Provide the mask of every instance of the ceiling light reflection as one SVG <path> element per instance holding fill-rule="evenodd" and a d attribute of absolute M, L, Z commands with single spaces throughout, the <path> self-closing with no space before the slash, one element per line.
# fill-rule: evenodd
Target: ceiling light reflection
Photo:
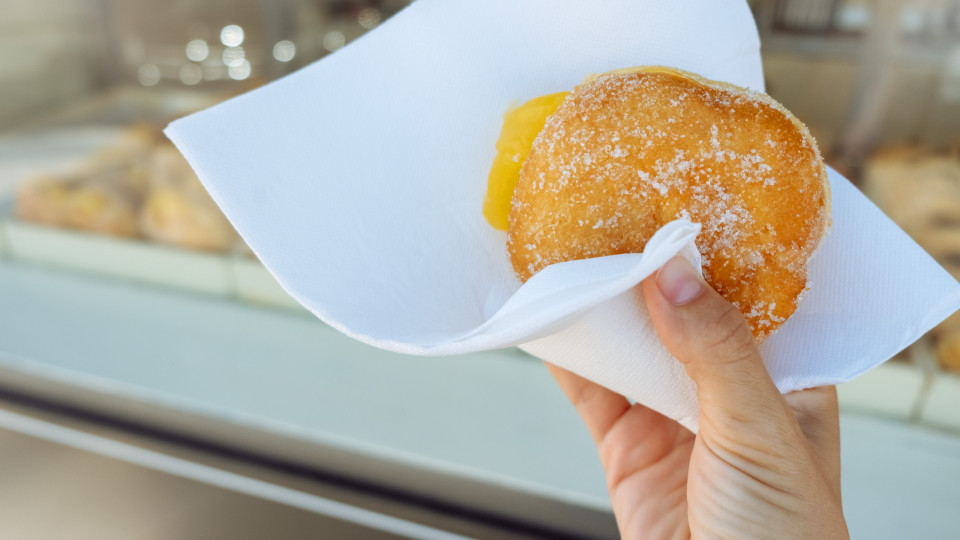
<path fill-rule="evenodd" d="M 333 31 L 324 35 L 322 42 L 323 47 L 329 52 L 333 52 L 342 48 L 345 44 L 345 35 L 338 31 Z"/>
<path fill-rule="evenodd" d="M 235 66 L 230 66 L 228 69 L 228 74 L 232 80 L 245 80 L 251 75 L 251 64 L 244 58 L 241 63 Z"/>
<path fill-rule="evenodd" d="M 283 62 L 290 62 L 295 56 L 296 52 L 296 48 L 294 43 L 288 40 L 283 40 L 276 43 L 273 48 L 273 55 L 276 60 Z"/>
<path fill-rule="evenodd" d="M 181 67 L 179 75 L 180 79 L 183 84 L 192 86 L 198 84 L 203 79 L 203 72 L 199 65 L 191 63 L 187 63 Z"/>
<path fill-rule="evenodd" d="M 361 10 L 358 14 L 358 21 L 360 25 L 367 29 L 370 29 L 377 25 L 381 20 L 381 12 L 377 9 L 372 7 L 368 7 Z"/>
<path fill-rule="evenodd" d="M 153 86 L 159 83 L 160 79 L 160 70 L 155 64 L 144 64 L 139 67 L 137 73 L 137 78 L 139 83 L 144 86 Z"/>
<path fill-rule="evenodd" d="M 190 60 L 196 62 L 201 62 L 209 56 L 209 48 L 207 42 L 201 39 L 194 39 L 189 42 L 186 47 L 186 57 Z"/>
<path fill-rule="evenodd" d="M 244 30 L 239 25 L 228 25 L 221 28 L 220 38 L 223 45 L 230 47 L 236 47 L 242 44 L 244 40 Z"/>
<path fill-rule="evenodd" d="M 227 47 L 222 54 L 222 60 L 225 65 L 232 67 L 239 66 L 245 59 L 245 50 L 241 47 Z"/>

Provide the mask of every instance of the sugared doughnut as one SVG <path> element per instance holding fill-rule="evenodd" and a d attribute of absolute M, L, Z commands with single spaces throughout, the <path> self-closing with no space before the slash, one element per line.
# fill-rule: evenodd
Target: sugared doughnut
<path fill-rule="evenodd" d="M 744 314 L 758 341 L 775 331 L 795 310 L 807 284 L 807 263 L 829 224 L 829 188 L 824 164 L 811 134 L 790 112 L 766 95 L 668 68 L 657 67 L 622 70 L 592 77 L 576 88 L 547 120 L 523 163 L 510 208 L 507 246 L 514 270 L 523 282 L 551 263 L 640 251 L 658 228 L 682 216 L 703 226 L 696 244 L 702 255 L 704 278 Z"/>

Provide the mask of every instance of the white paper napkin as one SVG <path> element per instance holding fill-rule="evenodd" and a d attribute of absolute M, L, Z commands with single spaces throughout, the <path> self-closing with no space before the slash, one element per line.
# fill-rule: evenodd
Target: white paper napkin
<path fill-rule="evenodd" d="M 680 220 L 662 228 L 644 252 L 553 265 L 520 287 L 508 263 L 504 233 L 489 228 L 480 211 L 503 113 L 511 103 L 575 87 L 587 74 L 639 65 L 662 64 L 762 90 L 758 35 L 746 3 L 741 1 L 531 0 L 420 0 L 347 48 L 284 79 L 172 124 L 167 131 L 236 228 L 285 289 L 320 318 L 349 335 L 374 346 L 410 354 L 446 355 L 516 345 L 598 382 L 696 429 L 695 387 L 653 334 L 634 286 L 677 252 L 696 258 L 692 243 L 698 227 Z M 848 380 L 888 359 L 960 306 L 960 286 L 844 179 L 831 170 L 834 224 L 811 267 L 812 290 L 799 310 L 762 348 L 769 370 L 782 391 Z"/>

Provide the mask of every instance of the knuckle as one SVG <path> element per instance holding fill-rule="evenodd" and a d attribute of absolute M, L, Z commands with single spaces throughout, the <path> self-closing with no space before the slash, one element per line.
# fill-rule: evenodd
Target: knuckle
<path fill-rule="evenodd" d="M 597 386 L 591 385 L 583 385 L 569 398 L 571 402 L 577 410 L 584 410 L 597 398 L 600 390 Z"/>
<path fill-rule="evenodd" d="M 786 394 L 784 397 L 789 406 L 793 409 L 798 419 L 805 420 L 819 418 L 828 418 L 838 414 L 838 403 L 836 389 L 832 386 L 826 386 L 796 391 Z"/>

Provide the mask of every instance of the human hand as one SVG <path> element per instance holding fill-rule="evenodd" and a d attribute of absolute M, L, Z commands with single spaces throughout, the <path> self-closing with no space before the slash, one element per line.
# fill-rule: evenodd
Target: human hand
<path fill-rule="evenodd" d="M 670 419 L 639 404 L 631 405 L 624 397 L 556 366 L 548 367 L 585 422 L 596 443 L 620 533 L 626 539 L 723 538 L 745 539 L 794 538 L 828 539 L 849 538 L 841 507 L 839 426 L 835 387 L 824 387 L 781 395 L 766 372 L 751 332 L 740 312 L 707 285 L 684 259 L 676 257 L 641 285 L 655 331 L 670 352 L 683 363 L 687 373 L 696 383 L 700 409 L 700 431 L 695 435 Z"/>

